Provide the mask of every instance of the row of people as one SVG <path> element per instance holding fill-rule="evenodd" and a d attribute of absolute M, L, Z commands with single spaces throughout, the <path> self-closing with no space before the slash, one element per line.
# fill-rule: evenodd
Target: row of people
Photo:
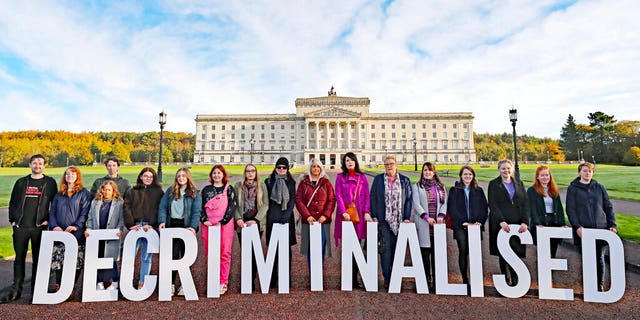
<path fill-rule="evenodd" d="M 259 179 L 256 166 L 250 164 L 245 166 L 242 179 L 232 188 L 223 165 L 214 165 L 209 174 L 210 184 L 198 193 L 188 168 L 177 170 L 173 184 L 163 192 L 153 168 L 144 168 L 138 176 L 134 187 L 116 173 L 120 163 L 114 158 L 106 160 L 108 175 L 95 181 L 91 192 L 83 188 L 82 175 L 77 167 L 68 167 L 64 174 L 57 194 L 51 196 L 56 181 L 43 175 L 44 156 L 36 155 L 30 161 L 32 174 L 17 181 L 12 194 L 10 216 L 14 231 L 15 262 L 14 267 L 14 289 L 5 301 L 19 299 L 24 277 L 24 255 L 30 236 L 34 250 L 34 273 L 36 269 L 39 244 L 39 234 L 43 228 L 73 233 L 80 245 L 76 278 L 83 267 L 83 246 L 92 229 L 113 229 L 147 231 L 171 227 L 184 227 L 196 234 L 201 224 L 204 247 L 207 254 L 208 226 L 221 224 L 221 295 L 227 290 L 234 228 L 239 234 L 243 227 L 257 224 L 261 235 L 265 231 L 268 244 L 274 222 L 289 224 L 290 245 L 296 244 L 293 208 L 299 212 L 301 223 L 301 254 L 309 256 L 309 224 L 322 223 L 322 256 L 332 253 L 328 239 L 334 210 L 342 222 L 352 220 L 359 240 L 366 240 L 366 222 L 378 221 L 380 259 L 385 287 L 389 284 L 400 223 L 415 222 L 429 287 L 434 288 L 433 224 L 443 223 L 448 214 L 452 223 L 453 233 L 459 249 L 459 265 L 464 283 L 468 283 L 468 242 L 466 228 L 470 223 L 483 226 L 489 216 L 490 254 L 500 256 L 499 264 L 510 285 L 517 283 L 516 274 L 499 254 L 496 240 L 499 229 L 509 232 L 509 225 L 518 224 L 520 232 L 525 232 L 531 224 L 535 237 L 535 226 L 565 226 L 564 213 L 557 189 L 548 167 L 542 166 L 537 169 L 533 186 L 525 192 L 523 183 L 512 176 L 512 162 L 506 159 L 498 163 L 499 177 L 489 182 L 489 200 L 478 184 L 472 166 L 464 166 L 460 169 L 458 182 L 447 192 L 432 163 L 424 163 L 419 181 L 412 185 L 407 177 L 398 172 L 395 158 L 391 155 L 384 160 L 385 172 L 375 177 L 370 189 L 366 177 L 360 169 L 356 155 L 350 151 L 342 157 L 342 172 L 336 176 L 335 190 L 319 160 L 313 158 L 297 189 L 286 158 L 279 158 L 272 172 L 264 182 Z M 616 230 L 611 204 L 603 186 L 592 180 L 594 168 L 589 162 L 579 165 L 579 176 L 571 183 L 567 193 L 567 213 L 579 241 L 583 227 Z M 99 271 L 97 288 L 117 289 L 119 274 L 115 262 L 112 270 Z M 146 240 L 139 240 L 141 255 L 140 280 L 138 287 L 142 287 L 151 267 L 151 254 L 146 251 Z M 55 245 L 51 263 L 57 288 L 60 282 L 60 272 L 64 258 L 64 247 Z M 100 242 L 99 256 L 118 259 L 121 244 L 117 241 Z M 602 291 L 604 283 L 604 243 L 598 243 L 598 280 Z M 176 240 L 173 246 L 173 259 L 182 257 L 186 249 L 182 241 Z M 513 236 L 510 245 L 519 257 L 525 257 L 524 246 Z M 339 246 L 342 232 L 340 223 L 335 223 L 334 242 Z M 552 242 L 552 256 L 555 257 L 559 240 Z M 272 272 L 271 286 L 277 285 L 277 272 Z M 353 287 L 360 287 L 354 267 Z M 176 275 L 172 274 L 173 289 L 175 293 Z M 255 283 L 256 266 L 254 261 L 252 268 Z M 51 201 L 50 210 L 41 205 Z"/>

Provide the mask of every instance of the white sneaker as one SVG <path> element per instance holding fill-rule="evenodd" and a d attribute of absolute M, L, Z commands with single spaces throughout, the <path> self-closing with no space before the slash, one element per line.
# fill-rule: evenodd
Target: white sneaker
<path fill-rule="evenodd" d="M 105 290 L 104 283 L 102 282 L 98 282 L 96 286 L 96 290 Z"/>
<path fill-rule="evenodd" d="M 109 290 L 118 290 L 118 282 L 112 282 L 112 284 L 106 289 Z"/>
<path fill-rule="evenodd" d="M 227 285 L 228 284 L 221 284 L 220 287 L 220 295 L 222 295 L 226 293 L 228 288 Z"/>
<path fill-rule="evenodd" d="M 179 296 L 184 296 L 185 294 L 183 288 L 184 287 L 180 287 L 177 294 Z"/>
<path fill-rule="evenodd" d="M 175 284 L 172 284 L 171 287 L 171 296 L 174 296 L 176 291 Z"/>

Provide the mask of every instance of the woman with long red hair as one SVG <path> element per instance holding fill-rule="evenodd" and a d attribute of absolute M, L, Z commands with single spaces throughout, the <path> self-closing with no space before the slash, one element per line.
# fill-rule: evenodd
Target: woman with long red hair
<path fill-rule="evenodd" d="M 214 165 L 211 170 L 209 175 L 211 184 L 203 188 L 202 193 L 202 198 L 203 208 L 200 220 L 203 224 L 202 231 L 202 236 L 204 244 L 205 254 L 208 257 L 208 226 L 221 225 L 220 254 L 220 295 L 226 293 L 228 286 L 228 281 L 230 270 L 232 245 L 234 236 L 234 223 L 233 218 L 237 204 L 236 193 L 234 189 L 228 182 L 228 177 L 225 168 L 221 165 Z"/>
<path fill-rule="evenodd" d="M 564 215 L 564 211 L 559 194 L 558 188 L 552 177 L 549 167 L 545 165 L 541 165 L 536 170 L 534 182 L 533 186 L 529 187 L 527 191 L 527 196 L 529 203 L 531 223 L 531 229 L 534 239 L 534 243 L 537 243 L 537 233 L 536 235 L 537 226 L 543 227 L 548 226 L 558 227 L 566 225 Z M 561 239 L 551 238 L 551 257 L 555 258 Z"/>
<path fill-rule="evenodd" d="M 75 278 L 76 283 L 79 277 L 80 272 L 84 267 L 84 250 L 85 240 L 84 233 L 85 225 L 91 205 L 92 197 L 91 193 L 83 186 L 82 175 L 79 169 L 74 166 L 70 166 L 65 171 L 61 179 L 58 192 L 52 201 L 49 214 L 49 227 L 52 231 L 61 232 L 69 232 L 75 237 L 78 243 L 78 253 Z M 54 273 L 56 291 L 60 288 L 65 249 L 63 244 L 55 244 L 53 250 L 53 254 L 51 268 Z M 74 299 L 74 293 L 72 293 L 70 299 Z"/>

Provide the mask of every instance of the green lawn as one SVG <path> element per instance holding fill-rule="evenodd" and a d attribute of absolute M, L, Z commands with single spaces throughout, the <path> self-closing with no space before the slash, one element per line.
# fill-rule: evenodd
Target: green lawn
<path fill-rule="evenodd" d="M 640 167 L 635 167 L 598 164 L 594 175 L 594 179 L 603 184 L 612 198 L 640 201 L 640 185 L 637 180 L 640 175 Z M 559 188 L 566 189 L 571 181 L 578 176 L 577 168 L 577 164 L 551 164 L 550 168 L 555 181 Z M 476 173 L 478 180 L 487 182 L 495 178 L 499 175 L 495 164 L 489 167 L 477 165 L 472 165 Z M 539 165 L 529 164 L 524 165 L 520 165 L 520 172 L 521 178 L 526 186 L 532 185 L 536 169 Z M 449 177 L 457 177 L 460 165 L 439 165 L 435 168 L 441 173 L 445 170 L 449 170 Z M 404 171 L 413 172 L 414 166 L 400 166 L 399 169 Z M 382 167 L 372 169 L 377 172 L 382 172 Z M 417 167 L 420 171 L 421 166 Z"/>
<path fill-rule="evenodd" d="M 3 227 L 5 228 L 0 228 L 0 259 L 4 259 L 10 256 L 13 256 L 14 254 L 12 238 L 12 227 Z"/>

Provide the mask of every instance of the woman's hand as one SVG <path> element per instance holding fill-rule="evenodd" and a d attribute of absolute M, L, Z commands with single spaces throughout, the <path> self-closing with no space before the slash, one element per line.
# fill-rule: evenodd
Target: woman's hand
<path fill-rule="evenodd" d="M 245 226 L 245 224 L 243 220 L 241 219 L 240 219 L 236 221 L 236 225 L 240 228 L 244 228 Z"/>
<path fill-rule="evenodd" d="M 135 231 L 139 231 L 141 227 L 140 225 L 134 225 L 128 229 L 131 229 L 129 230 Z"/>
<path fill-rule="evenodd" d="M 318 220 L 319 223 L 323 224 L 327 219 L 325 216 L 321 216 Z"/>
<path fill-rule="evenodd" d="M 63 229 L 59 227 L 56 227 L 51 230 L 55 231 L 63 231 Z"/>
<path fill-rule="evenodd" d="M 307 219 L 309 225 L 311 225 L 316 222 L 316 220 L 313 216 L 309 216 Z"/>
<path fill-rule="evenodd" d="M 440 218 L 437 218 L 436 222 L 437 224 L 441 224 L 444 223 L 444 219 L 439 217 Z"/>
<path fill-rule="evenodd" d="M 191 227 L 187 227 L 189 228 L 185 228 L 190 231 L 195 235 L 196 233 L 195 229 Z"/>
<path fill-rule="evenodd" d="M 74 226 L 68 226 L 65 230 L 65 232 L 70 232 L 68 233 L 74 232 L 78 230 L 78 228 Z"/>
<path fill-rule="evenodd" d="M 528 228 L 527 224 L 523 223 L 521 223 L 521 224 L 518 231 L 520 233 L 526 232 Z"/>
<path fill-rule="evenodd" d="M 162 224 L 159 224 L 158 228 L 159 226 L 159 229 L 164 229 L 165 227 L 165 223 L 160 223 Z"/>
<path fill-rule="evenodd" d="M 428 217 L 428 222 L 430 226 L 433 226 L 435 223 L 435 219 L 434 219 L 430 217 L 429 219 Z"/>
<path fill-rule="evenodd" d="M 91 229 L 87 229 L 89 228 L 85 229 L 85 233 L 84 234 L 86 238 L 87 236 L 87 239 L 90 235 L 90 233 Z"/>
<path fill-rule="evenodd" d="M 208 226 L 212 226 L 213 225 L 210 221 L 206 220 L 208 221 L 203 222 L 204 225 L 208 227 Z"/>
<path fill-rule="evenodd" d="M 504 231 L 508 233 L 509 232 L 510 232 L 509 224 L 504 221 L 503 221 L 499 224 L 500 226 Z"/>
<path fill-rule="evenodd" d="M 345 212 L 345 213 L 342 214 L 342 220 L 345 221 L 350 221 L 350 216 L 349 214 Z"/>
<path fill-rule="evenodd" d="M 370 213 L 365 213 L 364 217 L 366 222 L 372 222 L 374 221 L 371 216 Z"/>
<path fill-rule="evenodd" d="M 148 230 L 153 230 L 153 227 L 152 226 L 147 224 L 148 225 L 145 225 L 142 227 L 145 232 L 150 231 Z"/>

